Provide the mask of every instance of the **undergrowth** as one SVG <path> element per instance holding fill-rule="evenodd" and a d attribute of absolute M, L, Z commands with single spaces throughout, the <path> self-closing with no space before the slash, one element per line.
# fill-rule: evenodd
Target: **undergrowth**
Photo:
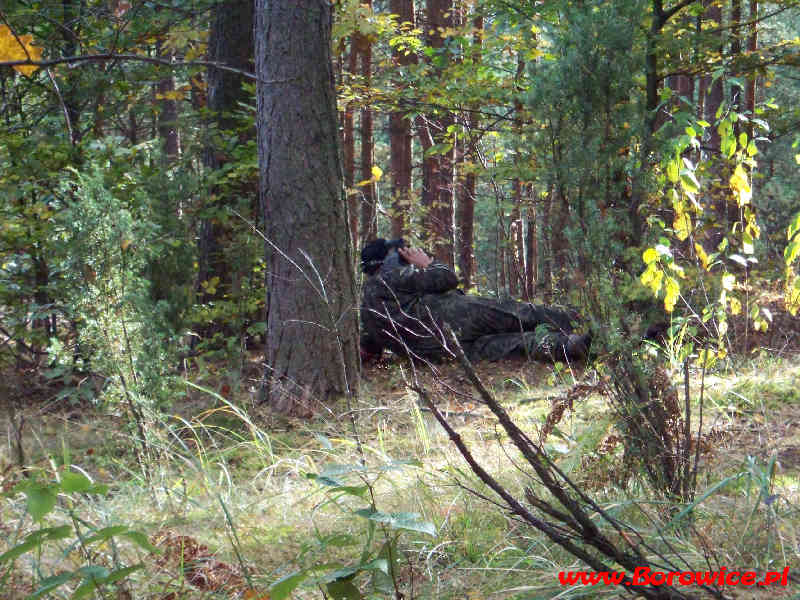
<path fill-rule="evenodd" d="M 583 568 L 574 558 L 493 504 L 493 493 L 471 473 L 439 427 L 405 385 L 406 366 L 394 365 L 368 371 L 359 403 L 353 406 L 359 439 L 355 440 L 345 407 L 339 406 L 309 422 L 269 416 L 253 403 L 244 384 L 234 395 L 222 379 L 215 385 L 186 383 L 185 396 L 149 432 L 153 456 L 148 483 L 138 467 L 132 436 L 117 417 L 84 406 L 78 411 L 38 413 L 35 406 L 27 407 L 23 444 L 29 467 L 24 477 L 16 466 L 11 433 L 0 453 L 0 480 L 5 497 L 0 505 L 0 575 L 4 600 L 38 597 L 70 598 L 82 587 L 105 598 L 295 598 L 348 597 L 341 581 L 368 592 L 368 597 L 467 598 L 611 597 L 615 591 L 560 587 L 555 576 L 559 570 Z M 600 506 L 636 529 L 650 544 L 680 555 L 698 571 L 714 565 L 761 570 L 800 566 L 797 529 L 800 480 L 798 379 L 800 367 L 796 361 L 754 359 L 708 373 L 705 384 L 711 402 L 701 443 L 701 464 L 691 529 L 682 532 L 669 522 L 687 508 L 653 496 L 641 474 L 624 472 L 623 456 L 604 399 L 595 393 L 576 400 L 554 423 L 544 445 L 563 470 L 592 494 Z M 516 364 L 501 373 L 494 364 L 480 371 L 515 421 L 535 437 L 545 425 L 556 401 L 578 379 L 592 378 L 590 372 L 554 372 L 549 366 Z M 532 482 L 490 417 L 456 373 L 445 368 L 435 379 L 452 383 L 453 395 L 441 407 L 481 463 L 491 468 L 505 487 L 519 492 Z M 43 511 L 31 498 L 31 488 L 56 490 L 51 510 Z M 43 528 L 70 534 L 50 537 L 20 553 L 14 550 Z"/>

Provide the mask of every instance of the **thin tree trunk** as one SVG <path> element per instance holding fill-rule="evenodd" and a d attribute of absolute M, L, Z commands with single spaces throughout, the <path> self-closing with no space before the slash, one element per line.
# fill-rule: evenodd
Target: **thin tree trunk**
<path fill-rule="evenodd" d="M 543 257 L 542 266 L 542 276 L 544 281 L 545 301 L 550 303 L 553 293 L 553 259 L 552 240 L 553 236 L 551 220 L 554 190 L 551 185 L 543 202 L 542 229 L 542 244 L 541 253 Z"/>
<path fill-rule="evenodd" d="M 462 176 L 458 189 L 458 195 L 456 217 L 457 229 L 458 259 L 459 271 L 462 284 L 465 291 L 472 286 L 472 280 L 474 265 L 473 247 L 474 233 L 474 218 L 476 183 L 476 174 L 471 170 Z M 466 153 L 464 147 L 467 142 L 466 137 L 461 143 L 462 153 Z"/>
<path fill-rule="evenodd" d="M 358 193 L 354 188 L 355 184 L 355 146 L 354 123 L 354 110 L 353 103 L 349 102 L 345 108 L 343 128 L 343 147 L 344 181 L 347 192 L 350 236 L 354 245 L 358 245 L 359 235 L 358 222 L 359 224 Z M 357 66 L 358 52 L 355 40 L 351 39 L 350 49 L 348 61 L 348 77 L 352 78 L 355 73 Z"/>
<path fill-rule="evenodd" d="M 411 206 L 412 196 L 412 132 L 411 123 L 405 116 L 404 111 L 397 110 L 390 113 L 390 164 L 392 172 L 392 190 L 391 229 L 393 238 L 403 237 L 408 231 L 408 214 Z M 392 13 L 398 15 L 398 22 L 402 25 L 407 22 L 410 29 L 414 28 L 414 5 L 413 0 L 391 0 L 390 9 Z M 417 63 L 417 54 L 393 47 L 393 59 L 399 66 L 406 66 Z M 401 89 L 402 84 L 398 82 L 396 86 Z"/>
<path fill-rule="evenodd" d="M 538 249 L 536 213 L 536 204 L 533 187 L 529 184 L 528 197 L 529 195 L 526 216 L 527 226 L 526 231 L 525 292 L 525 299 L 529 302 L 533 300 L 538 276 Z"/>
<path fill-rule="evenodd" d="M 752 140 L 754 133 L 754 129 L 752 119 L 755 114 L 755 107 L 758 75 L 754 72 L 749 75 L 747 80 L 745 94 L 745 111 L 751 119 L 747 124 L 747 129 L 748 137 Z M 751 21 L 747 43 L 747 50 L 749 55 L 754 55 L 758 48 L 758 4 L 757 0 L 750 0 L 749 5 L 749 17 Z"/>
<path fill-rule="evenodd" d="M 213 6 L 208 52 L 209 60 L 242 70 L 250 70 L 254 56 L 252 0 L 225 0 Z M 203 158 L 205 167 L 211 172 L 222 167 L 230 160 L 220 142 L 226 131 L 233 129 L 236 123 L 230 112 L 238 109 L 238 103 L 246 98 L 241 75 L 210 66 L 207 73 L 207 105 L 211 115 Z M 218 285 L 209 287 L 199 287 L 206 302 L 223 297 L 230 292 L 233 279 L 233 270 L 225 258 L 224 247 L 231 236 L 230 227 L 224 226 L 224 220 L 216 217 L 205 217 L 201 224 L 198 253 L 198 284 L 217 278 Z M 224 206 L 227 200 L 223 190 L 216 186 L 208 195 Z M 214 210 L 222 209 L 220 205 L 207 207 Z M 215 290 L 211 294 L 208 289 Z"/>
<path fill-rule="evenodd" d="M 454 263 L 454 239 L 453 224 L 454 194 L 453 169 L 454 153 L 452 144 L 448 150 L 425 157 L 423 163 L 422 202 L 425 212 L 425 219 L 423 229 L 424 238 L 438 261 L 452 267 Z M 443 31 L 451 25 L 452 11 L 452 0 L 427 0 L 426 44 L 435 49 L 441 49 L 444 45 Z M 440 116 L 432 116 L 418 120 L 418 129 L 423 149 L 437 144 L 450 143 L 447 130 L 455 122 L 451 114 Z"/>
<path fill-rule="evenodd" d="M 373 153 L 373 113 L 370 105 L 366 104 L 361 108 L 361 174 L 362 180 L 371 182 L 360 187 L 361 193 L 361 238 L 362 242 L 376 237 L 377 230 L 376 195 L 376 184 L 372 181 Z M 372 63 L 372 45 L 368 37 L 364 36 L 360 36 L 361 73 L 364 84 L 367 89 L 371 88 L 372 75 L 371 71 Z M 372 0 L 364 0 L 363 4 L 372 9 Z"/>
<path fill-rule="evenodd" d="M 178 129 L 178 107 L 175 95 L 175 78 L 169 71 L 167 76 L 157 82 L 155 98 L 159 108 L 157 120 L 157 128 L 160 139 L 161 137 L 166 165 L 173 164 L 180 154 L 180 139 Z M 175 56 L 172 50 L 163 51 L 162 44 L 158 42 L 157 51 L 159 58 L 170 61 Z"/>
<path fill-rule="evenodd" d="M 462 178 L 461 185 L 458 189 L 456 220 L 458 261 L 461 278 L 464 289 L 469 289 L 472 285 L 472 278 L 474 274 L 474 213 L 475 209 L 477 176 L 473 168 L 469 168 Z M 461 146 L 464 157 L 468 157 L 473 165 L 477 163 L 476 131 L 480 124 L 480 116 L 476 113 L 467 113 L 466 120 L 466 132 Z M 480 63 L 482 46 L 484 19 L 481 15 L 473 19 L 474 34 L 472 48 L 473 62 Z"/>

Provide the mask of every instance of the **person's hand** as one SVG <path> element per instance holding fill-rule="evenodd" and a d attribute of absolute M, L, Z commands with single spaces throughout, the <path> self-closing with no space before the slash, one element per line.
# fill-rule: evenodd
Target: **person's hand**
<path fill-rule="evenodd" d="M 424 251 L 418 248 L 398 248 L 398 254 L 409 263 L 420 268 L 427 268 L 433 261 L 433 259 L 427 255 Z"/>

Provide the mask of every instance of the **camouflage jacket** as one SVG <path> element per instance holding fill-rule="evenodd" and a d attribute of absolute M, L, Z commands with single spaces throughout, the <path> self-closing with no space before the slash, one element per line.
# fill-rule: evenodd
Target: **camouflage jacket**
<path fill-rule="evenodd" d="M 404 356 L 408 351 L 421 357 L 437 359 L 451 355 L 443 328 L 445 322 L 451 326 L 464 350 L 473 359 L 497 360 L 514 353 L 527 353 L 536 358 L 554 358 L 554 353 L 565 347 L 567 336 L 572 330 L 572 320 L 569 314 L 561 310 L 514 301 L 467 295 L 457 289 L 458 279 L 450 268 L 437 262 L 424 269 L 400 263 L 397 253 L 392 253 L 384 262 L 378 273 L 369 277 L 364 286 L 361 312 L 362 326 L 362 346 L 368 353 L 378 353 L 386 347 Z"/>

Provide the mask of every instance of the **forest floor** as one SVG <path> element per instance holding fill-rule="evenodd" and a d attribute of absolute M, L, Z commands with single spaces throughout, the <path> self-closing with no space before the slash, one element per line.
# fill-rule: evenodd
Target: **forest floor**
<path fill-rule="evenodd" d="M 358 565 L 365 551 L 374 559 L 388 540 L 401 551 L 395 579 L 405 598 L 502 599 L 626 597 L 613 587 L 563 587 L 556 578 L 559 570 L 580 569 L 579 562 L 491 502 L 493 495 L 470 470 L 433 417 L 411 389 L 412 369 L 402 360 L 366 367 L 358 401 L 350 407 L 343 401 L 309 419 L 276 417 L 254 403 L 261 358 L 254 353 L 234 376 L 221 365 L 208 364 L 178 388 L 169 415 L 148 421 L 149 471 L 146 477 L 137 458 L 136 436 L 122 402 L 98 407 L 55 399 L 54 388 L 19 379 L 20 396 L 26 400 L 13 418 L 8 406 L 0 407 L 3 441 L 0 451 L 0 488 L 9 493 L 23 477 L 17 465 L 19 440 L 29 475 L 49 482 L 67 466 L 109 486 L 108 494 L 62 494 L 43 525 L 72 524 L 73 535 L 3 564 L 2 555 L 35 529 L 22 494 L 7 493 L 0 506 L 0 600 L 16 600 L 38 591 L 42 578 L 92 564 L 110 568 L 141 563 L 143 568 L 101 597 L 134 599 L 269 598 L 268 585 L 295 572 L 306 576 L 291 598 L 323 598 L 318 579 L 341 567 Z M 800 572 L 800 325 L 783 315 L 780 331 L 752 336 L 737 355 L 701 377 L 699 370 L 690 370 L 693 423 L 697 423 L 701 384 L 704 410 L 696 515 L 690 533 L 668 533 L 671 546 L 695 569 L 724 568 Z M 663 536 L 670 511 L 654 500 L 635 474 L 624 472 L 620 447 L 600 448 L 612 432 L 612 416 L 603 396 L 590 394 L 575 401 L 543 444 L 560 466 L 600 504 L 651 537 Z M 532 482 L 458 364 L 418 370 L 418 380 L 488 471 L 516 494 Z M 518 424 L 535 438 L 553 407 L 576 383 L 596 382 L 594 370 L 520 360 L 478 364 L 477 373 Z M 161 552 L 152 555 L 122 538 L 86 545 L 92 530 L 121 524 L 144 533 Z M 800 593 L 800 578 L 783 587 L 725 589 L 731 598 L 791 598 Z M 382 513 L 405 513 L 407 527 L 391 528 L 354 514 L 371 503 Z M 368 571 L 354 579 L 366 591 L 388 584 Z M 53 597 L 68 597 L 81 578 L 74 578 Z M 371 591 L 365 597 L 393 597 Z M 684 390 L 680 372 L 674 380 Z"/>

